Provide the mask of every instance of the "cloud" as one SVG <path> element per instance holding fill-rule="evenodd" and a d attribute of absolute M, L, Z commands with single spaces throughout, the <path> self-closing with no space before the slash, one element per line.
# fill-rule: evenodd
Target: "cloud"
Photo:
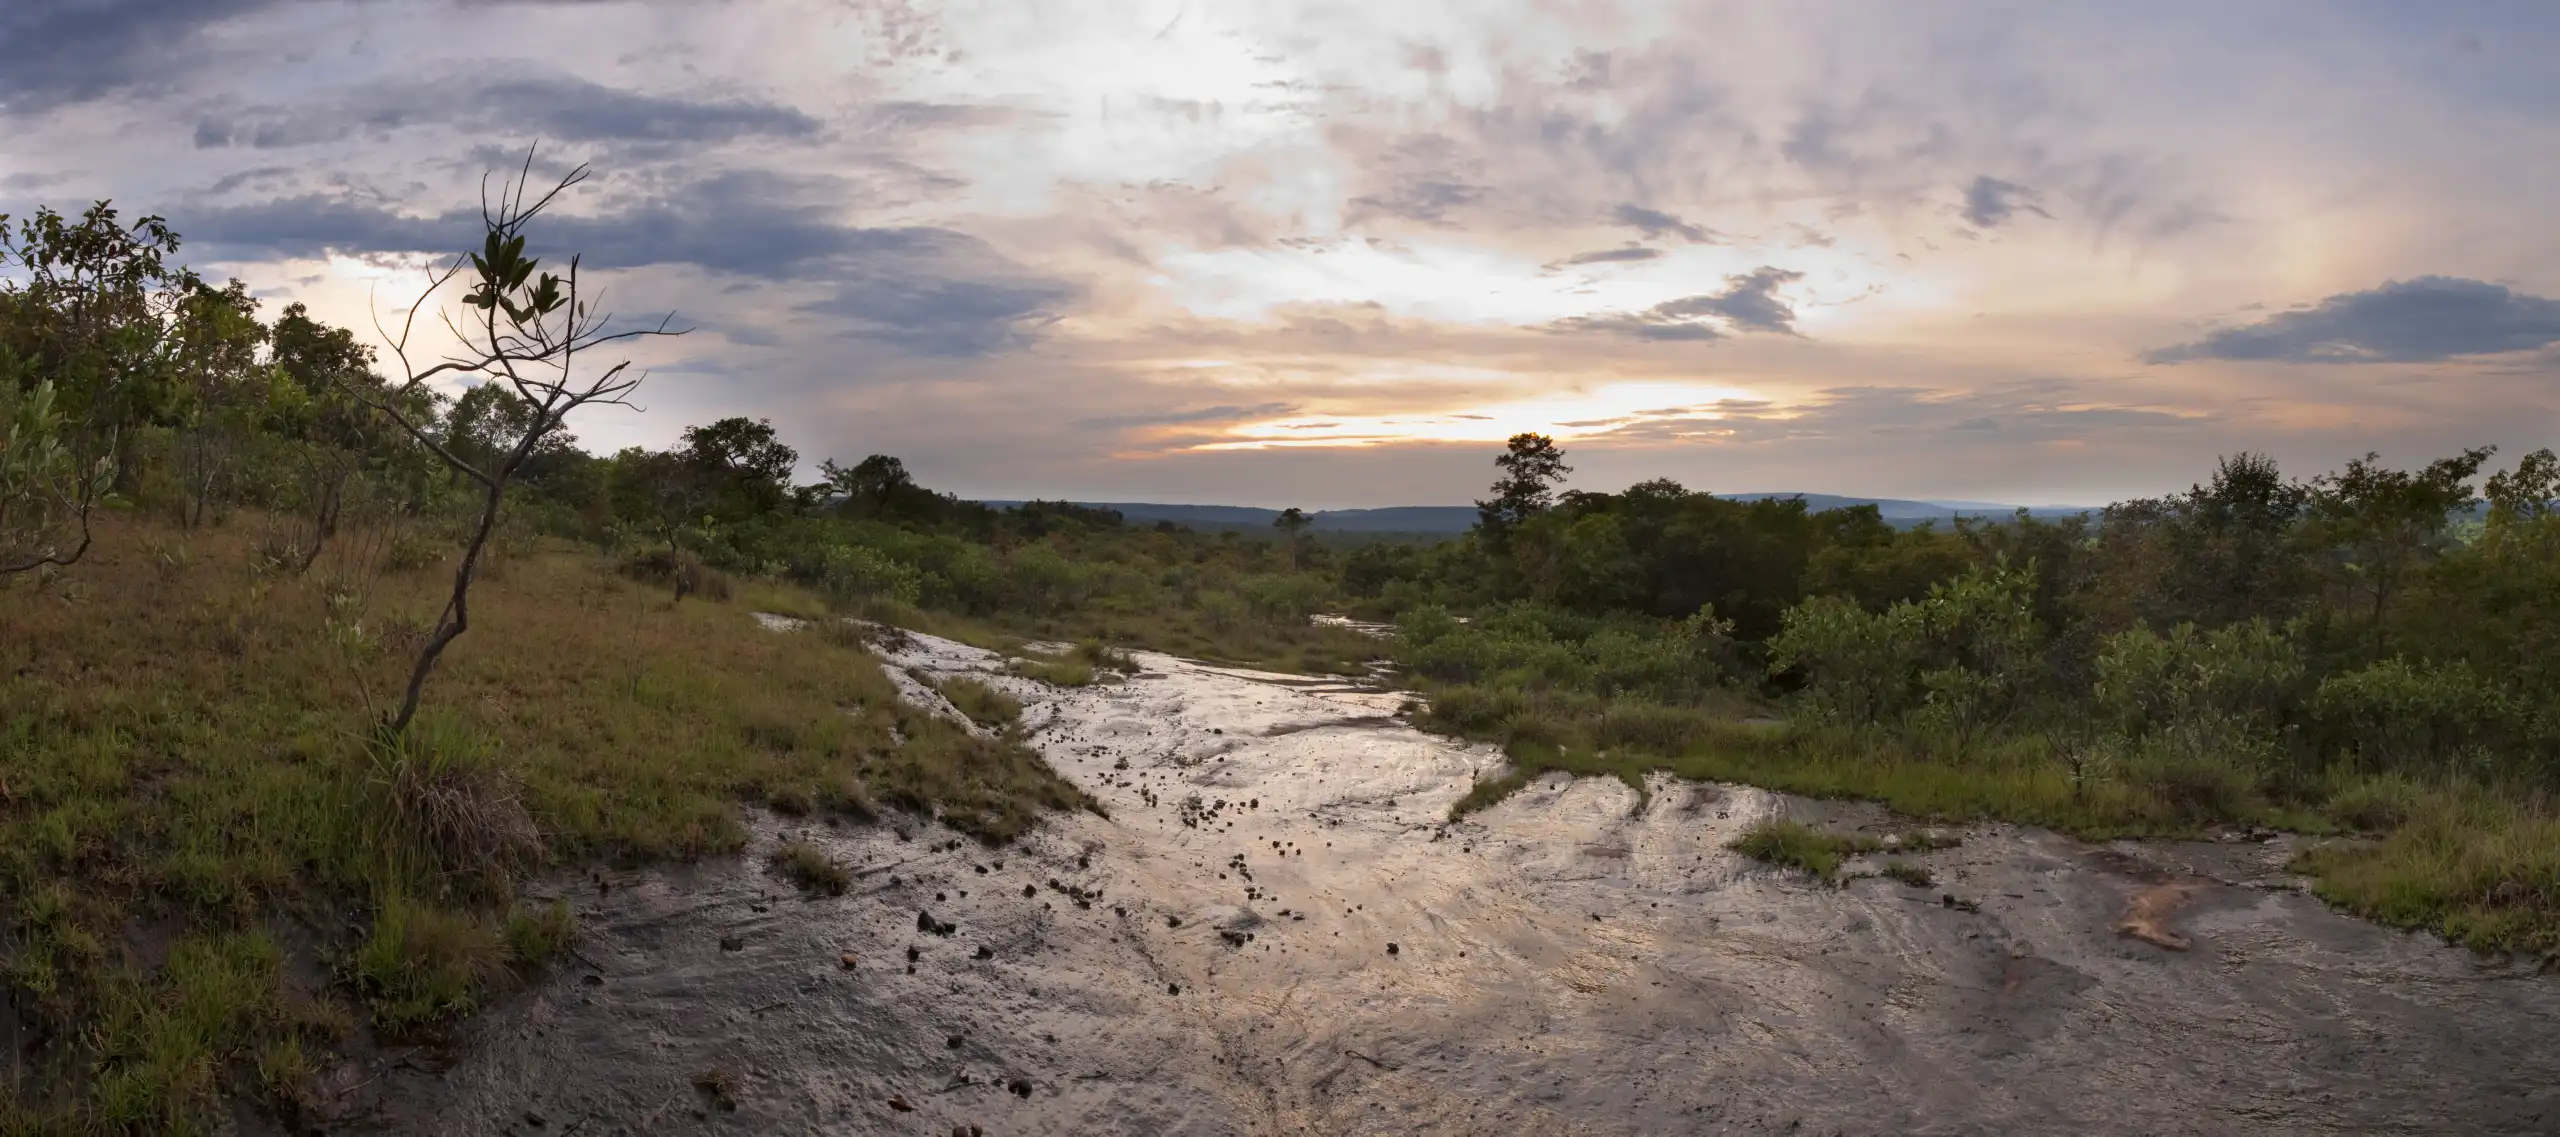
<path fill-rule="evenodd" d="M 823 275 L 830 260 L 863 256 L 930 257 L 977 243 L 975 238 L 933 227 L 868 228 L 844 224 L 823 200 L 832 182 L 740 170 L 683 183 L 657 196 L 640 198 L 609 212 L 593 214 L 552 213 L 534 227 L 533 240 L 545 250 L 579 253 L 592 268 L 626 268 L 660 264 L 691 264 L 721 272 L 768 279 L 792 279 Z M 217 259 L 310 258 L 332 251 L 353 254 L 454 252 L 477 244 L 479 219 L 476 206 L 422 216 L 401 213 L 377 202 L 354 196 L 302 195 L 243 205 L 171 211 L 172 223 L 193 242 L 210 247 Z"/>
<path fill-rule="evenodd" d="M 1635 228 L 1650 238 L 1658 238 L 1667 233 L 1681 237 L 1693 243 L 1708 243 L 1716 238 L 1710 231 L 1681 219 L 1672 214 L 1627 203 L 1617 206 L 1611 215 L 1620 224 Z"/>
<path fill-rule="evenodd" d="M 90 99 L 128 87 L 172 83 L 180 69 L 175 65 L 203 27 L 268 6 L 275 0 L 8 0 L 0 5 L 0 109 L 25 113 Z"/>
<path fill-rule="evenodd" d="M 1962 215 L 1971 225 L 1986 229 L 2000 225 L 2021 209 L 2049 219 L 2051 215 L 2035 203 L 2041 198 L 2036 191 L 2025 186 L 1985 175 L 1976 177 L 1966 191 Z"/>
<path fill-rule="evenodd" d="M 975 236 L 936 226 L 871 227 L 844 223 L 830 199 L 835 182 L 742 171 L 685 182 L 654 196 L 634 196 L 600 213 L 550 213 L 530 231 L 537 253 L 556 259 L 574 252 L 590 270 L 687 265 L 750 281 L 823 285 L 822 297 L 792 306 L 795 311 L 837 318 L 842 333 L 914 355 L 945 358 L 989 355 L 1024 346 L 1083 290 L 1074 284 L 1026 269 Z M 232 261 L 376 254 L 453 253 L 475 245 L 480 231 L 476 206 L 418 216 L 357 196 L 304 195 L 172 214 L 173 225 L 217 259 Z"/>
<path fill-rule="evenodd" d="M 1078 290 L 1062 282 L 1036 276 L 1008 264 L 980 245 L 968 250 L 945 250 L 938 257 L 870 257 L 838 267 L 844 277 L 831 298 L 808 306 L 803 310 L 848 319 L 852 336 L 887 344 L 912 354 L 946 358 L 990 355 L 1028 345 L 1041 328 L 1059 318 L 1057 308 L 1078 295 Z"/>
<path fill-rule="evenodd" d="M 1804 273 L 1763 266 L 1750 273 L 1729 277 L 1724 291 L 1673 299 L 1639 312 L 1564 319 L 1547 326 L 1552 331 L 1613 333 L 1651 341 L 1708 341 L 1723 338 L 1724 332 L 1706 320 L 1716 319 L 1741 332 L 1769 332 L 1793 336 L 1794 309 L 1775 295 L 1776 288 L 1803 279 Z"/>
<path fill-rule="evenodd" d="M 277 149 L 338 142 L 354 135 L 433 123 L 450 126 L 467 133 L 500 133 L 570 142 L 705 143 L 754 136 L 804 138 L 818 134 L 822 124 L 801 110 L 768 102 L 733 98 L 696 99 L 640 93 L 569 76 L 482 78 L 462 74 L 436 83 L 380 83 L 300 106 L 265 106 L 200 118 L 192 137 L 197 148 L 243 147 Z M 900 113 L 912 119 L 925 115 L 908 103 Z"/>
<path fill-rule="evenodd" d="M 2196 428 L 2220 421 L 2210 413 L 2125 405 L 2089 400 L 2083 384 L 2058 380 L 2032 380 L 1976 392 L 1892 385 L 1823 388 L 1802 404 L 1783 408 L 1761 400 L 1728 399 L 1696 406 L 1655 408 L 1623 416 L 1614 429 L 1592 434 L 1592 440 L 1612 443 L 1710 441 L 1738 444 L 1782 444 L 1891 437 L 1921 441 L 1949 435 L 2000 435 L 2003 445 L 2075 440 L 2127 431 Z"/>
<path fill-rule="evenodd" d="M 2483 281 L 2441 276 L 2423 276 L 2363 291 L 2332 295 L 2312 307 L 2274 314 L 2251 324 L 2217 330 L 2196 341 L 2150 351 L 2144 358 L 2151 363 L 2170 364 L 2212 359 L 2306 363 L 2434 362 L 2468 356 L 2514 353 L 2560 344 L 2560 302 Z"/>
<path fill-rule="evenodd" d="M 1237 422 L 1272 418 L 1293 413 L 1297 410 L 1296 404 L 1271 402 L 1247 406 L 1228 404 L 1175 412 L 1100 416 L 1077 420 L 1076 426 L 1094 429 L 1123 429 L 1133 427 Z"/>
<path fill-rule="evenodd" d="M 1485 187 L 1444 180 L 1422 180 L 1400 186 L 1383 195 L 1368 195 L 1353 198 L 1354 214 L 1384 214 L 1428 224 L 1444 224 L 1450 211 L 1479 202 L 1486 194 Z"/>
<path fill-rule="evenodd" d="M 1661 250 L 1639 246 L 1630 246 L 1614 249 L 1598 250 L 1573 255 L 1551 263 L 1545 267 L 1552 268 L 1593 264 L 1640 262 L 1654 260 L 1664 255 Z"/>

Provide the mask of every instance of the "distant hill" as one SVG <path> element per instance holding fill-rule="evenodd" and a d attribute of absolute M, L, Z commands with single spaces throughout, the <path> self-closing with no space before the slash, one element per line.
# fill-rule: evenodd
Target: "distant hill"
<path fill-rule="evenodd" d="M 1314 531 L 1338 533 L 1389 533 L 1451 535 L 1465 532 L 1474 526 L 1478 514 L 1473 506 L 1401 506 L 1312 512 Z M 2010 517 L 2018 506 L 1982 502 L 1885 499 L 1785 492 L 1754 492 L 1717 495 L 1739 500 L 1803 497 L 1809 510 L 1817 511 L 1873 504 L 1888 523 L 1906 527 L 1925 522 L 1949 523 L 1958 516 L 1997 519 Z M 1257 507 L 1129 502 L 1076 502 L 1080 505 L 1117 511 L 1131 524 L 1151 524 L 1162 521 L 1202 530 L 1232 529 L 1250 531 L 1268 530 L 1281 511 Z M 2082 512 L 2080 507 L 2047 506 L 2030 508 L 2037 517 L 2057 517 Z M 1001 508 L 1022 504 L 1012 500 L 988 500 L 984 504 Z"/>

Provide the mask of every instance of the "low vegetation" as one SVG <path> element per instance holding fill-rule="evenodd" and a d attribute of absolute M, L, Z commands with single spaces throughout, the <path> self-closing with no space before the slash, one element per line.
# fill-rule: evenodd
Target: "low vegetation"
<path fill-rule="evenodd" d="M 1843 868 L 1851 859 L 1880 852 L 1925 852 L 1954 846 L 1956 839 L 1920 829 L 1881 837 L 1863 833 L 1838 833 L 1805 823 L 1783 819 L 1769 819 L 1754 823 L 1729 845 L 1740 854 L 1765 863 L 1804 871 L 1833 885 L 1843 881 Z M 1881 875 L 1925 887 L 1933 881 L 1926 869 L 1906 861 L 1893 860 L 1880 869 Z"/>
<path fill-rule="evenodd" d="M 981 727 L 1000 732 L 1010 732 L 1019 726 L 1023 707 L 1019 700 L 981 680 L 965 676 L 954 676 L 937 681 L 933 686 L 961 713 Z"/>
<path fill-rule="evenodd" d="M 939 685 L 981 732 L 902 705 L 868 644 L 883 626 L 937 633 L 1004 651 L 1017 674 L 1068 687 L 1134 675 L 1133 646 L 1223 664 L 1357 676 L 1386 654 L 1426 728 L 1502 744 L 1512 763 L 1456 804 L 1463 816 L 1550 772 L 1618 778 L 1642 795 L 1656 773 L 1879 801 L 1934 822 L 2003 818 L 2097 838 L 2271 825 L 2312 835 L 2297 864 L 2336 905 L 2486 949 L 2560 951 L 2560 460 L 2540 450 L 2494 473 L 2485 449 L 2402 470 L 2369 458 L 2305 481 L 2238 454 L 2186 493 L 2077 516 L 1895 529 L 1874 510 L 1721 498 L 1657 480 L 1614 493 L 1560 492 L 1565 454 L 1540 435 L 1514 437 L 1475 531 L 1455 540 L 1329 539 L 1294 509 L 1269 534 L 1203 533 L 1056 501 L 999 509 L 926 489 L 884 454 L 793 484 L 802 457 L 766 422 L 735 417 L 689 427 L 672 447 L 591 454 L 561 427 L 564 407 L 610 408 L 633 389 L 620 369 L 577 370 L 543 343 L 610 344 L 615 324 L 515 243 L 542 205 L 498 207 L 481 251 L 449 263 L 483 347 L 453 398 L 405 356 L 183 269 L 167 225 L 98 204 L 75 218 L 39 209 L 0 238 L 0 1014 L 19 1043 L 0 1091 L 0 1133 L 187 1133 L 220 1130 L 248 1100 L 289 1125 L 311 1107 L 310 1079 L 353 1049 L 433 1035 L 569 947 L 572 912 L 528 900 L 527 878 L 552 867 L 740 852 L 753 808 L 821 824 L 925 813 L 992 844 L 1089 801 L 1019 741 L 1020 704 L 976 680 Z M 1869 839 L 1775 825 L 1745 835 L 1745 852 L 1832 879 Z M 822 893 L 842 878 L 814 847 L 785 845 L 774 868 Z M 1391 640 L 1310 619 L 1320 612 L 1394 623 Z M 800 632 L 766 631 L 758 612 L 798 617 Z"/>
<path fill-rule="evenodd" d="M 1012 838 L 1050 811 L 1089 803 L 1020 744 L 980 739 L 902 704 L 872 658 L 823 635 L 767 633 L 744 606 L 678 602 L 581 551 L 530 540 L 499 555 L 477 601 L 481 623 L 446 659 L 440 699 L 396 742 L 377 738 L 373 715 L 404 678 L 400 647 L 442 585 L 433 563 L 379 576 L 359 598 L 333 561 L 296 575 L 261 557 L 262 525 L 247 516 L 230 527 L 184 530 L 155 521 L 107 518 L 78 573 L 0 593 L 0 897 L 9 897 L 0 960 L 27 1043 L 0 1094 L 0 1132 L 206 1132 L 226 1087 L 253 1076 L 275 1102 L 291 1103 L 301 1080 L 373 1030 L 392 1041 L 434 1031 L 561 952 L 574 931 L 566 907 L 523 901 L 517 881 L 545 865 L 703 856 L 743 848 L 749 804 L 816 818 L 861 819 L 887 807 L 932 814 L 991 843 Z M 825 889 L 831 876 L 795 858 L 794 878 Z M 136 950 L 138 927 L 163 940 Z"/>
<path fill-rule="evenodd" d="M 1360 549 L 1341 570 L 1357 611 L 1398 621 L 1397 673 L 1425 697 L 1419 725 L 1503 744 L 1512 765 L 1457 803 L 1456 813 L 1482 808 L 1546 771 L 1620 778 L 1639 788 L 1652 772 L 1883 802 L 1913 817 L 2029 822 L 2088 837 L 2192 835 L 2265 825 L 2312 835 L 2298 864 L 2334 904 L 2485 949 L 2560 953 L 2560 821 L 2550 804 L 2560 773 L 2560 460 L 2541 450 L 2486 478 L 2488 450 L 2398 471 L 2370 457 L 2308 481 L 2287 480 L 2263 457 L 2235 456 L 2187 493 L 2059 521 L 2034 518 L 1893 530 L 1867 508 L 1811 513 L 1794 501 L 1730 501 L 1656 481 L 1617 494 L 1552 492 L 1517 476 L 1561 467 L 1561 451 L 1528 435 L 1516 440 L 1477 533 L 1440 547 Z M 1755 833 L 1755 850 L 1827 874 L 1839 848 L 1798 832 Z"/>
<path fill-rule="evenodd" d="M 840 896 L 850 889 L 853 878 L 850 869 L 804 838 L 794 838 L 781 843 L 768 858 L 775 871 L 810 893 L 828 896 Z"/>

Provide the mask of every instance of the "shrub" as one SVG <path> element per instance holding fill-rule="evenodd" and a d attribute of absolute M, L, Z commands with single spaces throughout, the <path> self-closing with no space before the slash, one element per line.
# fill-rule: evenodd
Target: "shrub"
<path fill-rule="evenodd" d="M 850 888 L 853 878 L 850 870 L 805 839 L 794 838 L 781 844 L 768 858 L 774 869 L 806 891 L 831 896 L 841 896 Z"/>
<path fill-rule="evenodd" d="M 2484 680 L 2459 661 L 2440 663 L 2414 662 L 2395 657 L 2322 680 L 2312 700 L 2312 714 L 2325 735 L 2347 747 L 2369 769 L 2439 768 L 2494 746 L 2519 741 L 2527 714 L 2511 695 Z"/>

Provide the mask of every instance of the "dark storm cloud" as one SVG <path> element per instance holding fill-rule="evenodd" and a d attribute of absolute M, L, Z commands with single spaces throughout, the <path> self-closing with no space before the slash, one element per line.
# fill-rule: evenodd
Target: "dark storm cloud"
<path fill-rule="evenodd" d="M 2404 281 L 2391 281 L 2371 290 L 2333 295 L 2311 307 L 2279 313 L 2243 326 L 2217 330 L 2196 341 L 2152 351 L 2144 357 L 2151 363 L 2179 363 L 2206 359 L 2308 363 L 2431 362 L 2466 356 L 2524 352 L 2560 343 L 2560 301 L 2522 293 L 2501 285 L 2461 278 L 2426 276 Z"/>
<path fill-rule="evenodd" d="M 268 6 L 275 0 L 6 0 L 0 3 L 0 107 L 12 111 L 38 111 L 138 86 L 150 86 L 171 80 L 191 41 L 205 26 Z"/>
<path fill-rule="evenodd" d="M 763 279 L 793 279 L 822 274 L 831 259 L 863 255 L 928 256 L 975 239 L 934 228 L 866 228 L 839 223 L 832 208 L 805 201 L 812 187 L 768 174 L 740 172 L 706 178 L 610 212 L 592 215 L 550 214 L 534 231 L 534 242 L 550 250 L 575 250 L 591 268 L 620 268 L 679 263 Z M 404 216 L 377 202 L 357 198 L 308 195 L 246 205 L 171 211 L 172 224 L 221 259 L 316 256 L 330 250 L 352 254 L 460 251 L 477 243 L 477 208 L 458 208 L 430 216 Z"/>
<path fill-rule="evenodd" d="M 696 143 L 726 141 L 744 136 L 807 137 L 819 133 L 819 121 L 788 106 L 742 99 L 694 99 L 638 93 L 563 75 L 481 81 L 466 77 L 438 84 L 382 84 L 306 107 L 261 107 L 201 119 L 193 137 L 198 148 L 233 146 L 272 149 L 335 142 L 362 133 L 433 123 L 474 131 L 496 130 L 568 142 L 606 141 Z"/>
<path fill-rule="evenodd" d="M 2037 192 L 2025 186 L 1986 175 L 1977 176 L 1966 191 L 1962 214 L 1967 221 L 1978 228 L 1991 228 L 2000 225 L 2021 209 L 2050 219 L 2050 214 L 2035 203 L 2040 199 Z"/>
<path fill-rule="evenodd" d="M 1027 346 L 1042 328 L 1059 318 L 1058 307 L 1075 298 L 1077 291 L 1063 282 L 1042 278 L 1000 263 L 990 253 L 985 256 L 872 258 L 847 266 L 835 295 L 806 309 L 850 320 L 854 337 L 880 342 L 913 354 L 936 357 L 979 357 Z"/>
<path fill-rule="evenodd" d="M 840 223 L 832 207 L 814 203 L 826 185 L 746 172 L 702 179 L 660 196 L 594 215 L 550 214 L 532 232 L 537 251 L 555 258 L 574 250 L 592 270 L 682 264 L 761 281 L 828 282 L 831 294 L 802 310 L 847 320 L 852 334 L 915 354 L 942 357 L 984 355 L 1024 345 L 1080 290 L 1016 265 L 976 237 L 937 227 L 865 227 Z M 456 209 L 429 216 L 404 215 L 374 201 L 351 197 L 305 196 L 171 214 L 180 231 L 219 260 L 275 259 L 340 254 L 448 253 L 474 246 L 480 234 L 477 209 Z"/>
<path fill-rule="evenodd" d="M 1803 278 L 1802 273 L 1764 266 L 1748 274 L 1730 277 L 1724 291 L 1672 299 L 1641 312 L 1570 318 L 1548 325 L 1549 330 L 1564 332 L 1604 332 L 1655 341 L 1707 341 L 1722 338 L 1725 333 L 1707 320 L 1720 320 L 1736 331 L 1793 334 L 1794 309 L 1774 294 L 1778 287 Z"/>
<path fill-rule="evenodd" d="M 1676 235 L 1694 243 L 1706 243 L 1715 239 L 1710 231 L 1685 221 L 1672 214 L 1628 203 L 1619 205 L 1612 213 L 1618 223 L 1638 229 L 1647 237 L 1658 238 L 1666 234 Z"/>

